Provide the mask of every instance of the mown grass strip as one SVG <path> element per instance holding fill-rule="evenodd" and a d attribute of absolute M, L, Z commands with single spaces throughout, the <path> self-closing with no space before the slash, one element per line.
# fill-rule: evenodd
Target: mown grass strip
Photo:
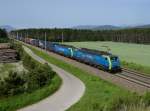
<path fill-rule="evenodd" d="M 109 111 L 115 111 L 120 107 L 122 103 L 128 103 L 128 104 L 136 102 L 138 98 L 137 94 L 134 94 L 120 87 L 114 85 L 101 79 L 98 77 L 88 73 L 81 69 L 57 59 L 44 52 L 34 48 L 34 47 L 29 46 L 29 48 L 31 48 L 33 52 L 47 61 L 58 66 L 58 67 L 62 68 L 67 71 L 73 74 L 77 77 L 83 81 L 86 87 L 86 90 L 84 95 L 79 102 L 72 106 L 68 111 L 104 111 L 102 110 Z"/>

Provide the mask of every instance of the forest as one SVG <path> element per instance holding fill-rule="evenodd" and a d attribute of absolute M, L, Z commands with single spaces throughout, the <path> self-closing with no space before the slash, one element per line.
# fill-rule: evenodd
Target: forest
<path fill-rule="evenodd" d="M 0 29 L 0 43 L 7 42 L 8 40 L 7 32 L 3 29 Z"/>
<path fill-rule="evenodd" d="M 77 42 L 84 41 L 107 41 L 120 42 L 135 43 L 146 44 L 150 44 L 150 28 L 140 28 L 130 29 L 112 30 L 99 30 L 95 31 L 91 30 L 86 30 L 68 29 L 60 29 L 56 28 L 52 29 L 46 29 L 42 28 L 44 29 L 24 29 L 13 31 L 10 33 L 16 36 L 18 35 L 20 37 L 25 37 L 39 39 L 45 39 L 45 32 L 48 41 L 57 42 L 63 41 L 68 42 L 72 42 L 79 41 Z"/>

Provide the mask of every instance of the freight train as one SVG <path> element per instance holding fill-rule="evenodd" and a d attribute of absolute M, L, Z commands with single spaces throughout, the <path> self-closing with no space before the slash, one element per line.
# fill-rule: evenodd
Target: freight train
<path fill-rule="evenodd" d="M 21 41 L 23 41 L 29 44 L 42 48 L 47 48 L 45 49 L 61 55 L 71 58 L 76 60 L 93 66 L 103 70 L 106 71 L 113 72 L 117 72 L 121 71 L 121 67 L 119 57 L 112 54 L 104 51 L 100 51 L 94 50 L 83 48 L 77 48 L 72 46 L 66 45 L 61 44 L 47 41 L 46 42 L 42 40 L 33 39 L 29 38 L 15 38 Z"/>

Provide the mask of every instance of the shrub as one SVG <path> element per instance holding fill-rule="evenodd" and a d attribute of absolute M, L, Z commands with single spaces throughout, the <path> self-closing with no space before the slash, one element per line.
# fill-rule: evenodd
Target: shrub
<path fill-rule="evenodd" d="M 52 71 L 50 67 L 46 64 L 44 65 L 40 65 L 34 69 L 30 72 L 29 73 L 27 79 L 28 77 L 27 81 L 27 85 L 28 89 L 29 92 L 35 89 L 42 87 L 47 84 L 49 84 L 51 79 L 52 79 L 55 74 L 56 73 Z"/>
<path fill-rule="evenodd" d="M 15 43 L 11 41 L 10 44 L 10 48 L 18 50 L 17 51 L 17 59 L 19 60 L 23 59 L 20 57 L 22 57 L 24 50 L 23 52 L 22 45 L 18 43 Z"/>
<path fill-rule="evenodd" d="M 25 81 L 21 76 L 21 75 L 16 72 L 12 72 L 12 70 L 9 74 L 9 76 L 4 78 L 5 79 L 0 81 L 0 85 L 1 95 L 6 95 L 4 96 L 12 95 L 10 96 L 14 95 L 19 94 L 23 92 L 24 92 L 25 89 L 24 84 L 25 86 Z"/>
<path fill-rule="evenodd" d="M 24 67 L 28 69 L 28 71 L 27 73 L 19 74 L 16 72 L 9 72 L 9 73 L 8 77 L 4 78 L 4 80 L 1 80 L 0 78 L 0 96 L 10 96 L 15 95 L 26 92 L 31 92 L 44 86 L 48 84 L 50 84 L 51 80 L 55 74 L 54 70 L 53 72 L 50 66 L 47 65 L 49 64 L 40 64 L 40 63 L 36 61 L 31 57 L 22 49 L 22 45 L 18 44 L 12 44 L 11 48 L 12 47 L 14 48 L 18 51 L 19 55 L 23 62 Z"/>
<path fill-rule="evenodd" d="M 22 59 L 24 67 L 25 66 L 29 71 L 33 71 L 32 70 L 38 67 L 38 63 L 34 60 L 28 55 L 24 52 L 23 55 Z"/>

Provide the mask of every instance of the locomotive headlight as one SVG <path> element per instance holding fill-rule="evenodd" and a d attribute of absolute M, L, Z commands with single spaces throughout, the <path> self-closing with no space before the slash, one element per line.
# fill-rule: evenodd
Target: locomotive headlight
<path fill-rule="evenodd" d="M 113 69 L 112 68 L 112 62 L 109 56 L 107 56 L 107 58 L 109 65 L 109 70 Z"/>
<path fill-rule="evenodd" d="M 112 62 L 110 56 L 103 55 L 103 56 L 105 59 L 106 61 L 107 59 L 108 65 L 110 67 L 108 67 L 110 71 L 112 68 Z"/>

